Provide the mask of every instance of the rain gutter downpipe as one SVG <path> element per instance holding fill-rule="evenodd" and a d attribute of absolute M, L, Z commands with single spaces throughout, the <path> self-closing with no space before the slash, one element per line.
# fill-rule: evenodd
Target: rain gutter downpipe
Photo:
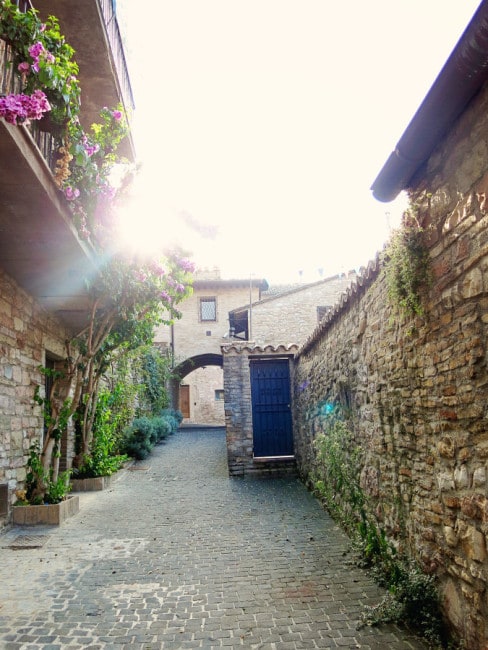
<path fill-rule="evenodd" d="M 390 155 L 371 187 L 374 197 L 381 202 L 389 202 L 395 199 L 400 192 L 408 187 L 411 180 L 422 164 L 426 161 L 445 134 L 488 78 L 488 0 L 483 0 L 479 6 L 473 17 L 422 103 L 407 127 L 395 149 Z"/>

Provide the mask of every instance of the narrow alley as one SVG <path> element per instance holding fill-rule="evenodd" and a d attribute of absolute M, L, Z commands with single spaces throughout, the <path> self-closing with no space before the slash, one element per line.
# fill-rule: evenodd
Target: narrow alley
<path fill-rule="evenodd" d="M 349 552 L 348 540 L 297 478 L 251 479 L 229 479 L 226 461 L 225 432 L 221 429 L 181 430 L 157 447 L 149 458 L 124 471 L 106 491 L 80 494 L 80 512 L 59 527 L 13 528 L 0 537 L 0 648 L 7 650 L 109 649 L 130 650 L 205 648 L 252 648 L 286 650 L 340 648 L 422 650 L 426 646 L 407 631 L 395 626 L 356 629 L 364 605 L 375 605 L 384 594 L 363 570 L 356 567 Z"/>

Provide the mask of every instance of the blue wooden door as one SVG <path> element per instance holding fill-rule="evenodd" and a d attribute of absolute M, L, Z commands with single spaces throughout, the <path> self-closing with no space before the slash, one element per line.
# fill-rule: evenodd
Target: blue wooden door
<path fill-rule="evenodd" d="M 278 360 L 250 360 L 253 431 L 254 457 L 262 457 L 290 456 L 294 455 L 291 412 L 289 362 L 286 358 Z"/>

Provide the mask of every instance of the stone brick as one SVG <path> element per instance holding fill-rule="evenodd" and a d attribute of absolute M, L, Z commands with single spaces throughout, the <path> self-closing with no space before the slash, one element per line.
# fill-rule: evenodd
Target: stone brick
<path fill-rule="evenodd" d="M 487 472 L 485 467 L 480 467 L 476 468 L 473 474 L 473 488 L 485 486 L 486 482 L 486 476 Z"/>
<path fill-rule="evenodd" d="M 474 495 L 465 496 L 461 502 L 461 510 L 463 514 L 472 519 L 482 521 L 485 515 L 488 511 L 488 502 L 486 496 L 479 494 L 472 494 Z"/>
<path fill-rule="evenodd" d="M 473 526 L 467 526 L 462 536 L 463 543 L 467 557 L 478 562 L 483 562 L 486 558 L 486 545 L 485 536 Z"/>
<path fill-rule="evenodd" d="M 9 488 L 11 495 L 16 487 L 23 487 L 26 479 L 26 463 L 29 446 L 34 439 L 39 438 L 43 430 L 43 420 L 40 408 L 35 406 L 33 400 L 35 385 L 41 385 L 43 380 L 37 368 L 43 360 L 46 349 L 45 341 L 57 341 L 58 350 L 63 350 L 67 334 L 62 325 L 38 307 L 34 308 L 34 300 L 22 290 L 6 275 L 0 270 L 0 321 L 10 329 L 0 345 L 0 423 L 0 458 L 4 458 L 9 467 L 8 472 Z M 8 523 L 10 512 L 7 516 L 0 518 L 0 530 Z"/>

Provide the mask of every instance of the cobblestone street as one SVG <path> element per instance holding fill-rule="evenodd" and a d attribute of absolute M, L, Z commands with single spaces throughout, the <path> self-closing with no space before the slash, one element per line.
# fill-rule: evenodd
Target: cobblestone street
<path fill-rule="evenodd" d="M 227 474 L 225 436 L 222 429 L 181 430 L 160 446 L 145 460 L 122 472 L 119 478 L 106 491 L 80 494 L 80 512 L 59 527 L 13 528 L 0 537 L 0 647 L 6 650 L 110 649 L 127 650 L 206 648 L 251 648 L 284 650 L 342 648 L 420 650 L 427 646 L 398 626 L 356 629 L 363 606 L 376 604 L 384 593 L 350 560 L 348 540 L 297 478 L 231 479 Z M 20 535 L 27 535 L 24 548 L 11 548 Z"/>

